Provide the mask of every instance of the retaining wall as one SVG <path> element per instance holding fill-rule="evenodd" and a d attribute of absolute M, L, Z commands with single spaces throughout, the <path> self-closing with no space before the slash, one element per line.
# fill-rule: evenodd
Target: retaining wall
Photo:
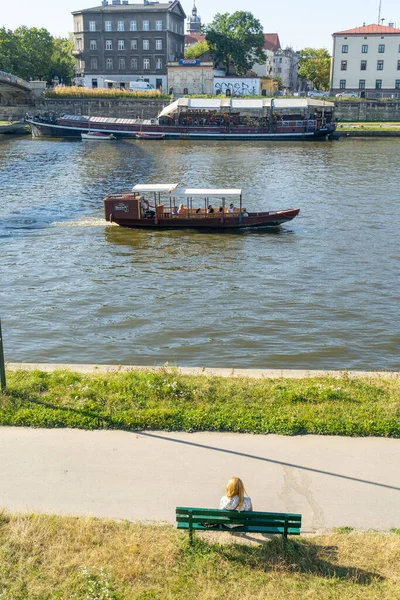
<path fill-rule="evenodd" d="M 125 118 L 134 119 L 138 117 L 146 119 L 155 118 L 163 108 L 169 104 L 169 100 L 147 99 L 134 99 L 130 100 L 112 99 L 86 99 L 82 98 L 70 99 L 61 99 L 41 98 L 35 101 L 35 106 L 34 110 L 35 114 L 40 114 L 44 116 L 50 114 L 71 114 L 93 116 Z"/>
<path fill-rule="evenodd" d="M 347 100 L 338 102 L 335 111 L 335 117 L 342 121 L 400 121 L 400 100 L 384 102 L 380 101 L 367 100 L 364 102 Z"/>

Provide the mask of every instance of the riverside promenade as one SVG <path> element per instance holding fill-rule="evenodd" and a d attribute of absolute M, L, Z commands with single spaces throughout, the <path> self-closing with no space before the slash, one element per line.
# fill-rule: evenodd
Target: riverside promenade
<path fill-rule="evenodd" d="M 226 483 L 233 474 L 242 477 L 256 510 L 303 513 L 303 532 L 317 532 L 334 527 L 349 526 L 359 529 L 387 530 L 400 527 L 400 476 L 398 458 L 400 450 L 400 440 L 395 439 L 260 435 L 221 433 L 195 433 L 96 431 L 2 427 L 0 431 L 0 454 L 3 460 L 0 475 L 0 507 L 13 512 L 39 512 L 81 516 L 90 515 L 137 521 L 174 521 L 175 506 L 217 507 Z"/>
<path fill-rule="evenodd" d="M 400 471 L 398 465 L 400 439 L 360 438 L 309 435 L 299 436 L 257 435 L 225 433 L 175 433 L 155 431 L 96 431 L 2 427 L 0 431 L 0 452 L 3 460 L 0 475 L 0 508 L 15 512 L 39 512 L 81 516 L 90 515 L 137 521 L 159 521 L 174 522 L 175 506 L 217 507 L 227 481 L 233 474 L 243 478 L 256 510 L 302 513 L 304 532 L 319 532 L 334 527 L 349 526 L 359 529 L 389 530 L 400 527 Z M 290 378 L 324 375 L 340 376 L 343 372 L 272 370 L 250 370 L 177 368 L 182 374 Z M 23 369 L 57 370 L 69 369 L 80 373 L 160 369 L 143 367 L 105 365 L 15 364 L 7 364 L 8 370 Z M 366 373 L 348 372 L 349 377 L 378 377 L 399 378 L 399 372 Z"/>

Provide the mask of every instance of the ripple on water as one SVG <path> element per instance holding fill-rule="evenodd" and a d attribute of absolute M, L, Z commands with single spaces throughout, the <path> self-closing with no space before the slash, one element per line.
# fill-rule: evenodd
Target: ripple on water
<path fill-rule="evenodd" d="M 7 360 L 155 364 L 167 362 L 185 365 L 308 368 L 399 369 L 400 329 L 398 315 L 399 298 L 398 241 L 400 211 L 398 202 L 400 143 L 396 140 L 349 140 L 337 143 L 279 143 L 169 142 L 147 145 L 121 141 L 107 148 L 60 140 L 13 138 L 0 141 L 0 206 L 1 282 L 0 295 Z M 103 222 L 102 198 L 111 190 L 122 191 L 139 182 L 163 182 L 173 180 L 195 186 L 243 187 L 247 209 L 301 207 L 300 217 L 279 231 L 225 234 L 187 232 L 126 230 Z"/>

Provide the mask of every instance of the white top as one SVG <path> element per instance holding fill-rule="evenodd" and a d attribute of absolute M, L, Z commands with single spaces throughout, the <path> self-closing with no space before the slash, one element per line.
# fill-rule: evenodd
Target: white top
<path fill-rule="evenodd" d="M 177 188 L 178 184 L 139 184 L 132 187 L 132 192 L 152 192 L 169 193 L 173 191 Z"/>
<path fill-rule="evenodd" d="M 223 496 L 220 501 L 220 510 L 238 510 L 239 497 L 237 495 L 230 498 L 226 497 L 228 496 Z M 251 511 L 251 499 L 245 495 L 243 505 L 241 509 L 243 511 Z"/>
<path fill-rule="evenodd" d="M 182 195 L 190 197 L 199 197 L 197 196 L 206 197 L 228 197 L 239 196 L 243 193 L 241 189 L 223 189 L 219 188 L 211 189 L 213 188 L 207 189 L 187 188 L 183 190 L 179 190 L 179 195 Z"/>

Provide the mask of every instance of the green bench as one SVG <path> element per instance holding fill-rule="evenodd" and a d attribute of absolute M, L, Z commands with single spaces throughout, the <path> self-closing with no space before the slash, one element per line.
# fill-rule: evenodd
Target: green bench
<path fill-rule="evenodd" d="M 177 528 L 189 531 L 189 542 L 193 545 L 193 538 L 194 532 L 199 530 L 203 531 L 210 530 L 212 531 L 221 530 L 233 532 L 246 532 L 272 534 L 281 534 L 283 537 L 283 545 L 285 550 L 288 535 L 300 535 L 301 519 L 301 515 L 297 514 L 241 511 L 243 512 L 225 510 L 202 508 L 176 507 L 176 514 Z M 229 525 L 236 525 L 231 529 Z"/>

